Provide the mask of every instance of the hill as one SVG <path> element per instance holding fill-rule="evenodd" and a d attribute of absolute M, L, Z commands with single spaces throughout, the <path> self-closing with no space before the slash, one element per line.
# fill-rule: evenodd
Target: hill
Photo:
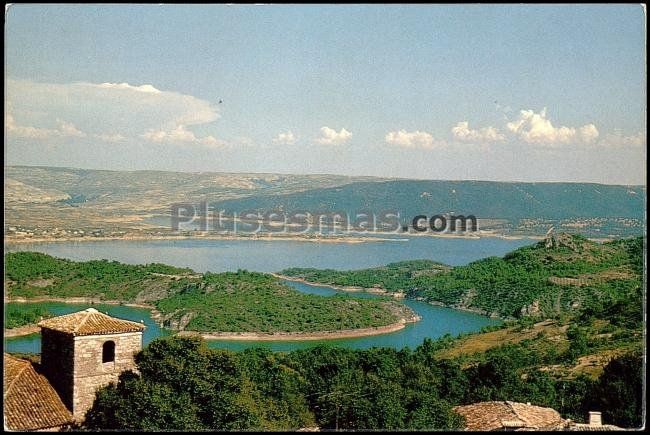
<path fill-rule="evenodd" d="M 642 321 L 643 238 L 626 239 L 599 244 L 578 235 L 560 234 L 531 246 L 520 248 L 502 258 L 490 257 L 460 267 L 446 268 L 434 262 L 418 261 L 391 264 L 385 267 L 345 272 L 310 269 L 286 269 L 282 274 L 315 282 L 345 286 L 380 287 L 392 292 L 404 292 L 409 297 L 506 318 L 533 317 L 556 317 L 564 313 L 604 316 L 614 320 L 620 316 L 620 321 Z"/>
<path fill-rule="evenodd" d="M 202 172 L 196 173 L 161 171 L 117 171 L 51 167 L 7 166 L 5 170 L 5 234 L 28 233 L 49 236 L 63 236 L 65 231 L 70 233 L 81 230 L 85 233 L 100 230 L 103 236 L 136 231 L 155 231 L 168 230 L 171 205 L 177 203 L 187 203 L 197 205 L 202 201 L 222 200 L 249 196 L 256 193 L 275 194 L 293 193 L 317 187 L 329 187 L 374 178 L 327 175 L 254 174 Z M 155 222 L 148 221 L 153 216 L 161 216 L 161 221 Z"/>
<path fill-rule="evenodd" d="M 128 233 L 167 235 L 171 233 L 169 220 L 172 203 L 198 204 L 204 201 L 210 204 L 211 209 L 242 212 L 246 210 L 273 211 L 345 212 L 350 215 L 365 210 L 378 214 L 388 210 L 398 211 L 406 223 L 421 213 L 428 216 L 451 213 L 476 216 L 479 220 L 479 229 L 499 234 L 522 235 L 543 235 L 552 224 L 560 231 L 578 232 L 590 237 L 615 237 L 642 234 L 646 194 L 646 186 L 622 186 L 585 183 L 519 183 L 480 181 L 427 181 L 329 175 L 247 174 L 203 172 L 193 173 L 154 171 L 114 171 L 45 167 L 7 166 L 5 170 L 5 234 L 19 238 L 25 236 L 62 237 L 66 235 L 78 237 L 91 233 L 95 236 L 123 236 Z"/>
<path fill-rule="evenodd" d="M 344 212 L 351 216 L 360 211 L 367 210 L 377 214 L 389 210 L 399 211 L 404 223 L 409 223 L 414 216 L 423 215 L 430 217 L 437 214 L 475 215 L 480 221 L 479 229 L 521 234 L 544 234 L 552 224 L 560 230 L 576 232 L 593 236 L 641 234 L 646 191 L 642 186 L 617 186 L 583 183 L 514 183 L 479 181 L 443 181 L 389 180 L 391 181 L 354 182 L 341 186 L 317 188 L 306 191 L 279 195 L 258 194 L 243 198 L 219 201 L 212 205 L 217 210 L 239 211 L 244 210 L 283 210 L 287 211 L 304 210 L 323 212 Z"/>
<path fill-rule="evenodd" d="M 197 274 L 190 270 L 158 264 L 129 265 L 107 260 L 79 262 L 55 258 L 41 253 L 17 252 L 5 254 L 5 281 L 6 297 L 39 300 L 51 298 L 83 298 L 101 301 L 147 304 L 155 308 L 165 326 L 178 331 L 253 333 L 314 333 L 382 327 L 397 324 L 403 319 L 411 322 L 415 316 L 406 306 L 390 300 L 372 300 L 349 297 L 325 297 L 301 293 L 271 275 L 251 272 Z M 48 313 L 34 312 L 10 313 L 11 326 L 20 326 Z"/>

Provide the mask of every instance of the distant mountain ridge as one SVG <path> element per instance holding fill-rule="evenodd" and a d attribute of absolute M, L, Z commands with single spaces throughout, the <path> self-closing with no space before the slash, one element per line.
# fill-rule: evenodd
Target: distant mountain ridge
<path fill-rule="evenodd" d="M 642 218 L 644 212 L 645 186 L 618 186 L 578 183 L 513 183 L 482 181 L 423 181 L 395 180 L 397 181 L 356 182 L 336 187 L 322 188 L 279 196 L 255 196 L 219 202 L 214 205 L 228 209 L 248 210 L 246 209 L 322 210 L 351 212 L 364 209 L 377 211 L 395 209 L 414 216 L 421 213 L 443 213 L 472 214 L 482 218 L 507 218 L 511 219 L 536 218 L 562 219 L 576 217 L 586 218 L 597 217 L 619 217 Z"/>
<path fill-rule="evenodd" d="M 406 222 L 421 214 L 429 216 L 439 214 L 474 215 L 481 221 L 480 229 L 503 234 L 528 235 L 545 233 L 551 225 L 561 231 L 578 232 L 593 237 L 615 237 L 641 234 L 644 230 L 646 187 L 581 183 L 541 183 L 474 181 L 412 180 L 330 175 L 250 174 L 200 172 L 196 173 L 156 171 L 116 171 L 17 166 L 6 166 L 5 171 L 5 218 L 9 225 L 24 226 L 27 221 L 43 229 L 51 226 L 83 228 L 100 228 L 113 221 L 114 228 L 154 228 L 144 221 L 153 215 L 168 217 L 172 204 L 208 202 L 212 209 L 242 212 L 246 210 L 273 211 L 345 212 L 351 215 L 364 210 L 377 214 L 389 210 L 398 211 Z"/>

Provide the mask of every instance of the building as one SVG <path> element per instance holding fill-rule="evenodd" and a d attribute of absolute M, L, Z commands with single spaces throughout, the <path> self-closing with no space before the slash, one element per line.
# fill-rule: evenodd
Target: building
<path fill-rule="evenodd" d="M 7 406 L 7 403 L 17 403 L 27 400 L 37 403 L 49 403 L 60 411 L 60 406 L 54 404 L 55 400 L 51 396 L 51 390 L 55 391 L 59 400 L 69 412 L 73 420 L 79 422 L 83 420 L 86 412 L 93 404 L 96 391 L 101 387 L 118 380 L 119 375 L 126 370 L 136 370 L 134 356 L 142 347 L 143 324 L 112 317 L 91 308 L 86 310 L 41 321 L 38 325 L 41 329 L 41 359 L 39 367 L 35 367 L 28 361 L 7 356 L 15 367 L 23 367 L 24 373 L 15 368 L 11 371 L 5 370 L 5 402 L 4 411 L 6 429 L 21 430 L 15 423 L 25 417 L 18 408 Z M 27 390 L 16 387 L 12 381 L 19 381 L 28 375 L 37 376 L 41 383 L 46 383 L 50 386 L 29 391 L 33 398 L 27 398 Z M 38 415 L 40 407 L 29 411 L 31 415 Z M 58 413 L 59 420 L 63 418 L 63 413 Z M 46 428 L 55 426 L 42 426 Z"/>
<path fill-rule="evenodd" d="M 465 429 L 472 431 L 517 430 L 553 430 L 566 424 L 557 411 L 551 408 L 541 407 L 522 403 L 507 401 L 490 401 L 461 406 L 457 406 L 453 409 L 465 418 L 466 424 Z"/>
<path fill-rule="evenodd" d="M 601 412 L 591 411 L 589 413 L 588 423 L 584 424 L 579 423 L 569 422 L 568 426 L 565 430 L 576 431 L 620 431 L 625 429 L 614 425 L 608 424 L 603 424 Z"/>
<path fill-rule="evenodd" d="M 38 373 L 30 361 L 19 359 L 4 352 L 3 359 L 4 367 L 3 388 L 4 428 L 15 431 L 57 430 L 67 426 L 72 422 L 72 414 L 63 403 L 57 393 L 44 375 Z"/>
<path fill-rule="evenodd" d="M 576 423 L 567 419 L 563 419 L 557 411 L 551 408 L 509 401 L 489 401 L 454 407 L 454 410 L 465 418 L 465 430 L 472 431 L 593 431 L 622 430 L 622 428 L 612 425 L 603 425 L 600 412 L 589 412 L 589 423 L 585 424 Z"/>

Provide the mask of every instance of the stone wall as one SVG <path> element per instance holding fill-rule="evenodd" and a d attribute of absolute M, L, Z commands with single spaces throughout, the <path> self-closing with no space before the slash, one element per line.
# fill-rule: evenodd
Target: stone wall
<path fill-rule="evenodd" d="M 71 335 L 45 328 L 42 328 L 41 335 L 41 369 L 59 395 L 63 403 L 72 410 L 73 404 L 74 342 Z"/>
<path fill-rule="evenodd" d="M 125 370 L 135 370 L 134 354 L 142 349 L 142 332 L 125 333 L 74 337 L 74 382 L 72 406 L 73 417 L 77 420 L 82 420 L 86 412 L 93 404 L 96 390 L 112 382 L 117 382 L 119 375 Z M 115 345 L 115 358 L 113 362 L 102 363 L 103 344 L 108 341 L 113 341 Z"/>

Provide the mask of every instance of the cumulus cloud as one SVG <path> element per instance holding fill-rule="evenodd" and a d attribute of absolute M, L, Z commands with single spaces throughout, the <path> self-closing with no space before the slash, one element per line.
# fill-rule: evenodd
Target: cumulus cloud
<path fill-rule="evenodd" d="M 58 128 L 40 128 L 29 126 L 22 126 L 17 124 L 12 114 L 10 113 L 6 113 L 5 118 L 5 130 L 10 135 L 30 139 L 46 139 L 72 137 L 77 137 L 81 138 L 86 137 L 85 133 L 81 131 L 72 123 L 60 120 L 57 120 Z"/>
<path fill-rule="evenodd" d="M 344 143 L 352 136 L 352 133 L 343 128 L 338 132 L 335 130 L 325 126 L 320 129 L 321 136 L 315 140 L 320 144 L 331 145 L 336 145 Z"/>
<path fill-rule="evenodd" d="M 220 148 L 225 146 L 225 142 L 221 141 L 210 135 L 200 138 L 197 137 L 193 132 L 186 129 L 184 125 L 180 125 L 172 130 L 168 131 L 151 129 L 141 135 L 141 137 L 152 142 L 161 143 L 197 145 L 202 145 L 211 148 Z"/>
<path fill-rule="evenodd" d="M 421 131 L 408 132 L 404 130 L 397 131 L 392 131 L 386 134 L 385 139 L 387 143 L 407 148 L 420 148 L 431 149 L 444 147 L 446 143 L 440 140 L 435 140 L 431 134 Z"/>
<path fill-rule="evenodd" d="M 550 146 L 556 146 L 569 143 L 592 143 L 599 137 L 599 132 L 594 124 L 588 124 L 578 128 L 562 126 L 556 128 L 547 117 L 545 107 L 540 113 L 536 113 L 532 110 L 521 110 L 517 119 L 507 123 L 507 128 L 525 142 Z"/>
<path fill-rule="evenodd" d="M 465 142 L 476 142 L 480 143 L 497 142 L 505 140 L 505 136 L 497 129 L 491 126 L 478 129 L 470 129 L 468 121 L 457 122 L 457 125 L 452 128 L 452 133 L 455 139 Z"/>
<path fill-rule="evenodd" d="M 71 83 L 67 84 L 41 83 L 24 80 L 7 79 L 5 99 L 13 114 L 22 121 L 21 125 L 33 127 L 14 128 L 13 134 L 29 135 L 46 138 L 57 134 L 51 126 L 58 117 L 65 119 L 68 123 L 59 125 L 58 135 L 78 136 L 81 131 L 89 137 L 107 142 L 116 142 L 141 137 L 148 132 L 164 132 L 169 143 L 178 139 L 180 144 L 196 143 L 203 144 L 213 144 L 219 141 L 210 136 L 188 140 L 187 127 L 211 123 L 219 118 L 217 107 L 209 102 L 193 96 L 170 91 L 161 90 L 150 84 L 134 85 L 127 83 Z"/>
<path fill-rule="evenodd" d="M 297 139 L 293 133 L 292 131 L 289 131 L 285 132 L 279 133 L 277 137 L 272 140 L 274 144 L 275 143 L 282 144 L 286 144 L 290 145 L 295 143 Z"/>
<path fill-rule="evenodd" d="M 595 141 L 599 136 L 599 132 L 594 124 L 588 124 L 578 129 L 578 136 L 582 142 L 587 143 L 591 143 Z"/>

